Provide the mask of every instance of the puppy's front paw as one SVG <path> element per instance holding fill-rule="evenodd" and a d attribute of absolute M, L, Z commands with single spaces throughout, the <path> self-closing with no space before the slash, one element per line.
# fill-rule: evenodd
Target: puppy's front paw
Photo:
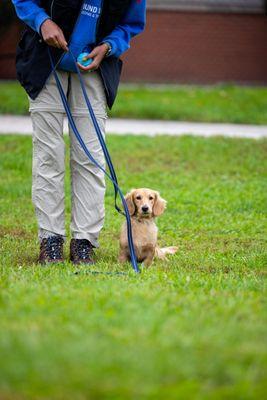
<path fill-rule="evenodd" d="M 126 263 L 128 261 L 128 257 L 127 254 L 123 253 L 120 253 L 118 258 L 118 262 L 121 263 Z"/>

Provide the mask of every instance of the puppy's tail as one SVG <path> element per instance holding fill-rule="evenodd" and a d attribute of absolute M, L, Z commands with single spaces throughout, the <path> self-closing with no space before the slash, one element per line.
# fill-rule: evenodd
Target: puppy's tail
<path fill-rule="evenodd" d="M 160 259 L 165 259 L 168 254 L 175 254 L 177 252 L 178 248 L 179 247 L 173 246 L 169 247 L 166 247 L 162 248 L 156 247 L 155 252 L 155 257 L 159 258 Z"/>

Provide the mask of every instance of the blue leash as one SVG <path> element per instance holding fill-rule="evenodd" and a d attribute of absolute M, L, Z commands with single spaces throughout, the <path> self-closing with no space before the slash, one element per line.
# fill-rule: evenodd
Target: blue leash
<path fill-rule="evenodd" d="M 98 138 L 104 154 L 107 163 L 109 168 L 110 174 L 93 158 L 82 138 L 77 128 L 70 110 L 66 96 L 63 89 L 56 70 L 49 47 L 48 48 L 48 52 L 53 72 L 61 98 L 69 123 L 77 139 L 87 156 L 97 167 L 103 171 L 113 184 L 115 196 L 115 207 L 117 211 L 126 217 L 127 227 L 127 235 L 132 267 L 136 273 L 141 273 L 138 266 L 134 248 L 132 235 L 131 220 L 127 204 L 123 194 L 118 184 L 117 178 L 110 155 L 100 129 L 91 104 L 86 91 L 82 75 L 77 65 L 75 58 L 71 52 L 79 79 L 86 104 Z M 125 212 L 123 212 L 117 204 L 117 197 L 119 193 L 123 206 Z"/>

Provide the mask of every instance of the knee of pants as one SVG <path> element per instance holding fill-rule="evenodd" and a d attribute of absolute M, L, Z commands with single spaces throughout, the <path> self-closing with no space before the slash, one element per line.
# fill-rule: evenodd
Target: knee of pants
<path fill-rule="evenodd" d="M 90 152 L 92 156 L 97 163 L 99 165 L 96 165 L 91 159 L 90 160 L 86 154 L 80 154 L 77 158 L 77 154 L 71 158 L 71 167 L 75 169 L 76 168 L 89 169 L 96 172 L 101 171 L 99 167 L 97 166 L 100 165 L 104 170 L 105 168 L 105 160 L 104 155 L 102 149 L 100 151 L 96 153 L 94 152 Z"/>
<path fill-rule="evenodd" d="M 65 168 L 65 152 L 64 148 L 61 143 L 55 144 L 55 142 L 53 146 L 43 144 L 42 142 L 41 146 L 37 139 L 33 139 L 34 155 L 34 159 L 35 169 L 37 173 L 42 174 L 42 173 L 52 175 L 64 174 Z"/>
<path fill-rule="evenodd" d="M 32 113 L 33 131 L 33 161 L 38 173 L 45 172 L 43 173 L 52 172 L 56 174 L 63 173 L 65 169 L 65 144 L 62 131 L 63 125 L 63 115 L 59 113 L 44 112 L 40 113 Z"/>
<path fill-rule="evenodd" d="M 93 160 L 91 160 L 80 145 L 79 143 L 72 143 L 71 146 L 70 162 L 72 168 L 81 168 L 93 170 L 99 170 L 98 166 L 96 166 Z M 90 153 L 93 159 L 103 168 L 105 168 L 105 160 L 104 153 L 97 137 L 90 140 L 85 141 L 86 146 Z"/>
<path fill-rule="evenodd" d="M 105 175 L 103 170 L 102 170 L 96 165 L 92 162 L 87 159 L 85 160 L 81 160 L 83 161 L 77 163 L 76 161 L 72 160 L 71 167 L 71 173 L 72 179 L 74 179 L 78 178 L 78 176 L 82 179 L 89 180 L 93 179 L 94 184 L 98 184 L 98 190 L 100 186 L 105 190 L 106 185 L 105 184 Z M 99 164 L 104 170 L 105 168 L 105 163 L 100 161 Z"/>

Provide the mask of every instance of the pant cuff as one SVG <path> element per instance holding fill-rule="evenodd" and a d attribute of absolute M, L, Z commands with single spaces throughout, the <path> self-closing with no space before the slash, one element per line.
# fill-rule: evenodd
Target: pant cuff
<path fill-rule="evenodd" d="M 65 242 L 66 238 L 67 237 L 63 234 L 60 234 L 50 231 L 43 229 L 39 229 L 38 233 L 38 237 L 41 242 L 43 238 L 44 239 L 50 237 L 59 236 L 63 238 Z"/>
<path fill-rule="evenodd" d="M 91 234 L 79 232 L 73 232 L 72 234 L 72 238 L 75 239 L 85 239 L 89 240 L 92 245 L 96 248 L 100 247 L 99 246 L 99 243 L 97 238 Z"/>

